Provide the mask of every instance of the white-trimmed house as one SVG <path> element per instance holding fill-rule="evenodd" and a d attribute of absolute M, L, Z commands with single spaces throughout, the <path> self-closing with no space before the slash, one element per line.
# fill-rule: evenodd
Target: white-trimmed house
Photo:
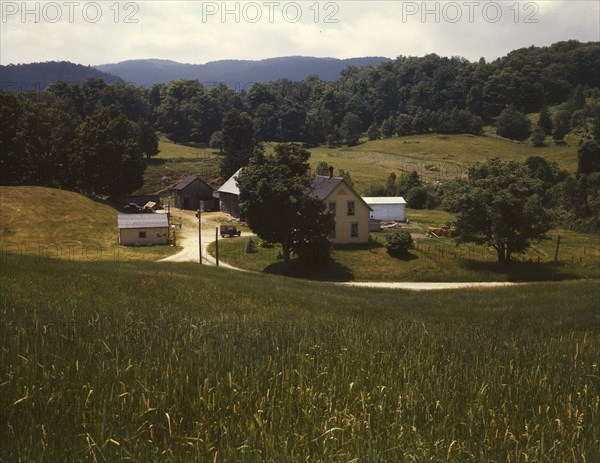
<path fill-rule="evenodd" d="M 326 210 L 335 217 L 335 227 L 329 238 L 330 243 L 338 244 L 369 243 L 369 216 L 371 209 L 361 197 L 343 178 L 330 176 L 316 176 L 312 184 L 312 194 L 325 202 Z"/>
<path fill-rule="evenodd" d="M 119 244 L 129 246 L 160 245 L 168 244 L 168 215 L 160 213 L 147 213 L 143 214 L 118 214 Z"/>
<path fill-rule="evenodd" d="M 372 210 L 370 216 L 373 219 L 384 221 L 403 221 L 405 218 L 405 210 L 406 202 L 403 197 L 363 197 L 362 199 L 369 205 Z"/>

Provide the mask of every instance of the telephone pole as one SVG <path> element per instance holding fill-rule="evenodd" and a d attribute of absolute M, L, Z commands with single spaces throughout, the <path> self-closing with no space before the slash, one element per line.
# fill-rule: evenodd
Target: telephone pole
<path fill-rule="evenodd" d="M 201 209 L 199 208 L 197 213 L 198 221 L 198 233 L 199 253 L 199 262 L 201 266 L 202 264 L 202 239 L 201 232 L 202 234 L 201 223 Z"/>

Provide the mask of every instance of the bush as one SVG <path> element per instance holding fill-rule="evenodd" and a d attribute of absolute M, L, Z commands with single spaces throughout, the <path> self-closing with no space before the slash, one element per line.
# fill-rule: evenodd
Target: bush
<path fill-rule="evenodd" d="M 510 105 L 501 112 L 496 121 L 496 133 L 500 136 L 516 140 L 523 140 L 528 138 L 530 130 L 530 123 L 526 116 L 515 108 Z"/>
<path fill-rule="evenodd" d="M 257 248 L 255 243 L 253 239 L 249 237 L 246 243 L 246 253 L 255 253 L 257 252 Z"/>
<path fill-rule="evenodd" d="M 406 230 L 400 229 L 395 229 L 390 233 L 386 235 L 386 241 L 385 246 L 387 251 L 391 256 L 396 257 L 407 257 L 409 249 L 413 246 L 413 241 L 411 235 Z"/>
<path fill-rule="evenodd" d="M 430 194 L 426 187 L 421 186 L 411 188 L 407 193 L 406 198 L 408 208 L 416 209 L 425 209 L 429 207 L 430 199 Z"/>

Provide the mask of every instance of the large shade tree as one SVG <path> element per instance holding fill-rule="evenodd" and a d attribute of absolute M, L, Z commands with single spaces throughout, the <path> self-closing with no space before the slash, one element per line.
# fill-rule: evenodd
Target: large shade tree
<path fill-rule="evenodd" d="M 445 200 L 445 208 L 457 214 L 455 225 L 456 229 L 455 237 L 459 243 L 473 243 L 490 246 L 496 250 L 498 261 L 502 263 L 510 261 L 513 254 L 525 252 L 530 247 L 532 240 L 542 239 L 551 226 L 550 213 L 543 205 L 540 193 L 543 186 L 542 182 L 533 176 L 525 165 L 514 162 L 504 162 L 496 157 L 483 164 L 477 164 L 469 169 L 467 180 L 461 180 L 450 189 Z"/>
<path fill-rule="evenodd" d="M 329 244 L 327 238 L 334 225 L 333 217 L 325 212 L 325 203 L 313 195 L 311 190 L 312 178 L 308 161 L 310 153 L 297 145 L 280 144 L 276 147 L 274 154 L 267 155 L 260 149 L 255 152 L 248 166 L 243 169 L 237 178 L 240 194 L 240 203 L 241 211 L 249 226 L 260 238 L 269 242 L 281 244 L 284 265 L 288 265 L 292 251 L 302 258 L 309 257 L 323 259 L 329 257 Z"/>

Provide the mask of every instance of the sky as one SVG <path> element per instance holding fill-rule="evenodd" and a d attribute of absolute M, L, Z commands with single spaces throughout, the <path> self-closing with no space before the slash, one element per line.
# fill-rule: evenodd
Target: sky
<path fill-rule="evenodd" d="M 61 0 L 53 1 L 0 1 L 1 12 L 0 35 L 0 64 L 11 64 L 62 60 L 88 65 L 113 63 L 131 59 L 157 58 L 199 64 L 222 59 L 259 59 L 295 55 L 344 58 L 367 56 L 421 56 L 430 53 L 446 56 L 460 56 L 473 61 L 483 57 L 489 61 L 505 55 L 512 50 L 533 45 L 543 47 L 562 40 L 600 41 L 600 4 L 597 0 L 539 1 L 407 1 L 399 0 L 289 1 L 281 0 L 251 1 L 174 1 L 170 0 L 104 1 Z"/>

